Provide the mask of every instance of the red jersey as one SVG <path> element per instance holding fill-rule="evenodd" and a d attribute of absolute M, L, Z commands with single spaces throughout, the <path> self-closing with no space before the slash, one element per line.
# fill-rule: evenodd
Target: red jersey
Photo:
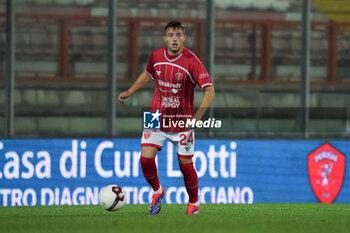
<path fill-rule="evenodd" d="M 188 130 L 184 127 L 179 126 L 176 122 L 185 121 L 194 115 L 194 107 L 193 102 L 195 89 L 197 84 L 202 89 L 207 86 L 211 86 L 213 85 L 210 77 L 206 69 L 197 57 L 185 47 L 179 55 L 172 56 L 167 53 L 166 48 L 162 48 L 154 51 L 151 55 L 145 72 L 153 79 L 156 81 L 155 91 L 150 108 L 152 112 L 158 110 L 161 112 L 161 131 L 178 132 Z"/>

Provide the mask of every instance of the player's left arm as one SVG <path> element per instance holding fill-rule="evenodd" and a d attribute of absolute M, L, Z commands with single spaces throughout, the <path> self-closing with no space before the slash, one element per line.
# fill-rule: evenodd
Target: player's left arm
<path fill-rule="evenodd" d="M 215 91 L 213 86 L 207 86 L 203 88 L 203 90 L 204 94 L 200 105 L 198 109 L 192 119 L 195 119 L 195 121 L 201 120 L 201 119 L 207 110 L 210 106 L 211 103 L 215 97 Z"/>

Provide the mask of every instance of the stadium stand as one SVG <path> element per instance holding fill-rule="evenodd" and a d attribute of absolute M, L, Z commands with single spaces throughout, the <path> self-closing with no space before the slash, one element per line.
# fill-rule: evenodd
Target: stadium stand
<path fill-rule="evenodd" d="M 287 0 L 264 0 L 258 1 L 246 0 L 238 1 L 226 0 L 222 0 L 220 1 L 215 1 L 215 3 L 218 8 L 225 9 L 229 8 L 234 9 L 246 9 L 267 10 L 284 11 L 288 10 L 291 5 L 291 1 Z"/>
<path fill-rule="evenodd" d="M 18 16 L 16 38 L 16 75 L 18 82 L 16 94 L 17 134 L 25 137 L 46 135 L 73 136 L 103 136 L 106 125 L 105 116 L 105 80 L 107 69 L 107 0 L 59 0 L 55 1 L 33 0 L 17 0 Z M 301 30 L 299 21 L 301 1 L 287 0 L 243 0 L 239 1 L 221 0 L 215 2 L 217 19 L 215 41 L 215 79 L 217 94 L 214 105 L 218 107 L 229 108 L 299 107 L 298 82 L 300 78 Z M 144 68 L 151 51 L 163 45 L 161 28 L 169 19 L 176 18 L 183 20 L 189 29 L 186 45 L 205 62 L 205 14 L 206 0 L 133 0 L 118 0 L 117 71 L 118 91 L 124 90 Z M 350 101 L 348 93 L 350 51 L 349 34 L 344 26 L 333 30 L 338 20 L 321 11 L 331 8 L 323 1 L 313 1 L 314 7 L 313 18 L 323 22 L 313 22 L 312 32 L 310 76 L 313 83 L 311 97 L 311 105 L 315 107 L 346 107 Z M 140 107 L 147 107 L 151 98 L 152 86 L 136 94 L 123 108 L 128 110 L 118 113 L 118 134 L 126 136 L 138 136 L 141 125 L 137 116 Z M 230 131 L 239 130 L 275 130 L 278 124 L 257 125 L 255 113 L 248 113 L 235 117 L 234 112 L 226 119 L 230 125 Z M 4 77 L 5 29 L 5 21 L 4 14 L 0 14 L 0 75 Z M 295 128 L 295 121 L 288 119 L 273 119 L 282 122 L 290 122 L 285 127 L 289 129 Z M 336 73 L 330 73 L 332 60 L 336 59 Z M 329 51 L 336 46 L 335 56 Z M 0 94 L 0 105 L 3 105 L 3 99 Z M 332 101 L 327 99 L 341 99 L 341 101 Z M 332 32 L 337 40 L 332 41 Z M 330 23 L 328 18 L 336 21 Z M 201 97 L 200 91 L 196 96 Z M 271 49 L 265 50 L 269 45 Z"/>
<path fill-rule="evenodd" d="M 4 73 L 4 69 L 5 51 L 5 46 L 6 40 L 5 29 L 4 24 L 5 24 L 4 20 L 5 19 L 0 17 L 0 75 L 2 75 L 2 77 Z"/>

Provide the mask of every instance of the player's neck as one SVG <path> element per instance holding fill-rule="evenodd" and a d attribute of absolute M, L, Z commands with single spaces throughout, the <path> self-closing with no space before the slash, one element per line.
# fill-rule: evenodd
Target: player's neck
<path fill-rule="evenodd" d="M 178 52 L 173 52 L 169 49 L 167 48 L 166 50 L 168 55 L 172 56 L 176 56 L 182 53 L 183 49 L 183 46 L 182 48 L 177 51 Z"/>

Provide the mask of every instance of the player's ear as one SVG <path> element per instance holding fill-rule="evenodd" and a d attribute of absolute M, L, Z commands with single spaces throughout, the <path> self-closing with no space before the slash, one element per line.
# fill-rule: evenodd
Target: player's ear
<path fill-rule="evenodd" d="M 184 42 L 187 38 L 186 34 L 185 36 L 184 34 L 184 40 L 183 40 Z"/>
<path fill-rule="evenodd" d="M 166 40 L 167 36 L 165 34 L 163 38 L 164 40 L 164 42 L 168 41 Z"/>

